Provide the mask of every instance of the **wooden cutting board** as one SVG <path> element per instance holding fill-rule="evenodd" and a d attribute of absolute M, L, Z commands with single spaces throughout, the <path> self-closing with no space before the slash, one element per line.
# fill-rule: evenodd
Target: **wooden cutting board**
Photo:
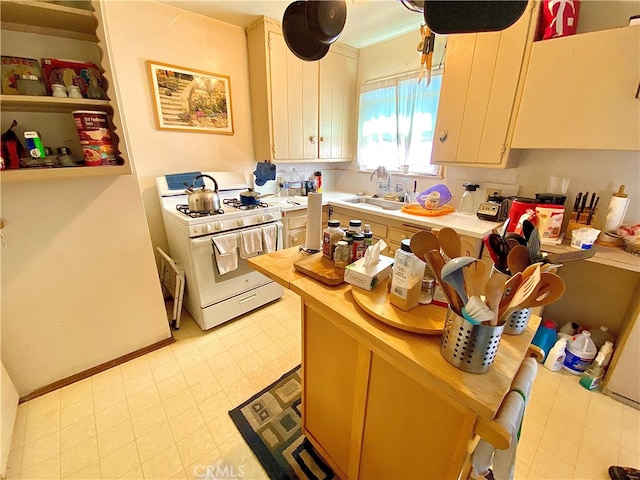
<path fill-rule="evenodd" d="M 298 260 L 294 261 L 294 268 L 298 271 L 319 281 L 327 285 L 333 286 L 338 285 L 344 282 L 343 274 L 337 274 L 334 266 L 334 262 L 323 256 L 322 251 L 314 254 L 306 256 Z"/>
<path fill-rule="evenodd" d="M 411 332 L 423 334 L 440 335 L 443 331 L 447 309 L 433 304 L 419 305 L 409 311 L 404 311 L 394 306 L 389 302 L 388 279 L 386 279 L 371 291 L 352 286 L 352 294 L 357 304 L 375 318 L 391 326 Z"/>

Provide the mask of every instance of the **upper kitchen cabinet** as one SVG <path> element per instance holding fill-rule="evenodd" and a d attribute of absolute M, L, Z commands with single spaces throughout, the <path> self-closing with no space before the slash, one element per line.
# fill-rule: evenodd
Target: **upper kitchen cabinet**
<path fill-rule="evenodd" d="M 528 72 L 513 140 L 513 147 L 521 148 L 631 150 L 640 151 L 640 26 L 625 27 L 579 34 L 534 43 Z"/>
<path fill-rule="evenodd" d="M 355 147 L 355 131 L 357 96 L 357 50 L 340 44 L 333 44 L 329 52 L 321 61 L 307 62 L 298 59 L 288 48 L 283 37 L 280 22 L 263 17 L 247 28 L 254 140 L 256 160 L 293 161 L 320 161 L 325 162 L 348 161 L 353 159 Z"/>
<path fill-rule="evenodd" d="M 15 129 L 24 145 L 23 131 L 35 130 L 40 132 L 44 145 L 52 148 L 55 152 L 57 147 L 67 147 L 76 161 L 82 160 L 83 154 L 72 111 L 77 110 L 101 111 L 107 114 L 115 157 L 118 164 L 112 165 L 40 168 L 36 167 L 3 170 L 1 176 L 2 183 L 13 182 L 24 182 L 49 179 L 76 179 L 81 177 L 131 174 L 131 168 L 126 152 L 123 129 L 117 105 L 108 53 L 106 49 L 105 28 L 102 21 L 101 2 L 77 2 L 76 5 L 84 7 L 68 6 L 69 2 L 50 2 L 27 0 L 4 0 L 0 9 L 1 27 L 1 55 L 38 59 L 45 58 L 68 59 L 93 63 L 99 68 L 107 86 L 106 91 L 107 99 L 101 100 L 82 98 L 61 98 L 49 96 L 9 95 L 0 95 L 0 108 L 3 114 L 1 126 L 3 133 L 15 119 L 19 125 Z"/>
<path fill-rule="evenodd" d="M 508 163 L 512 137 L 528 63 L 528 59 L 536 28 L 538 2 L 532 1 L 519 20 L 512 26 L 502 31 L 472 34 L 449 35 L 446 50 L 445 64 L 438 110 L 432 156 L 432 163 L 443 165 L 470 166 L 497 168 L 506 168 Z"/>

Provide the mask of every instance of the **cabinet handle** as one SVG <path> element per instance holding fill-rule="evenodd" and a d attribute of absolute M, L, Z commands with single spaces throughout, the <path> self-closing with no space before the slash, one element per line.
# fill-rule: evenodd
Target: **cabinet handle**
<path fill-rule="evenodd" d="M 439 134 L 438 138 L 441 143 L 444 143 L 446 140 L 448 136 L 448 132 L 446 131 L 441 131 Z"/>
<path fill-rule="evenodd" d="M 640 84 L 639 82 L 638 87 L 636 91 L 635 98 L 638 99 L 640 98 Z"/>
<path fill-rule="evenodd" d="M 316 136 L 310 136 L 309 139 L 311 144 L 316 144 Z"/>
<path fill-rule="evenodd" d="M 325 141 L 325 137 L 321 136 L 320 138 L 320 142 L 324 142 Z"/>

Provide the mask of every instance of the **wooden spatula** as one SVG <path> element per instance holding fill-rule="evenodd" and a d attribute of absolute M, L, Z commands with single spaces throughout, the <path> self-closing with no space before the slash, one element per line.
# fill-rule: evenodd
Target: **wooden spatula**
<path fill-rule="evenodd" d="M 515 311 L 527 307 L 534 298 L 538 289 L 540 281 L 540 268 L 537 264 L 534 272 L 520 284 L 515 293 L 511 298 L 509 304 L 505 308 L 501 308 L 499 312 L 499 318 L 502 323 Z"/>
<path fill-rule="evenodd" d="M 442 280 L 441 272 L 445 262 L 439 250 L 434 250 L 427 252 L 427 261 L 437 281 L 444 291 L 449 301 L 451 309 L 458 315 L 462 316 L 462 308 L 464 304 L 462 300 L 454 288 L 454 287 Z"/>

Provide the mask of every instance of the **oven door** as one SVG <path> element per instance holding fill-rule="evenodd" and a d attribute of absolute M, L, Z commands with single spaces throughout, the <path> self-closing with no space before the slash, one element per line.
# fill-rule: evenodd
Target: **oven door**
<path fill-rule="evenodd" d="M 223 233 L 194 238 L 189 240 L 195 275 L 194 279 L 186 279 L 189 289 L 198 289 L 201 309 L 230 298 L 262 285 L 272 282 L 269 278 L 251 268 L 246 261 L 238 256 L 238 268 L 222 275 L 218 272 L 212 239 L 218 235 L 225 235 L 230 232 Z M 282 249 L 282 223 L 278 221 L 275 225 L 278 225 L 277 250 Z M 233 231 L 239 234 L 242 230 Z"/>

